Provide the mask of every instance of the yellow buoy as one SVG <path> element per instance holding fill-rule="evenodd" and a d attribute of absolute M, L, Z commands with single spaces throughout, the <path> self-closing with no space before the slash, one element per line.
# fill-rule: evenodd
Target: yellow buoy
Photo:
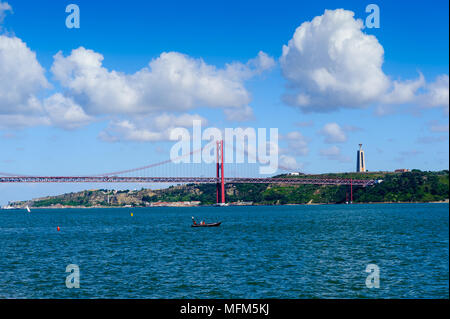
<path fill-rule="evenodd" d="M 133 216 L 133 213 L 131 213 L 131 216 Z"/>

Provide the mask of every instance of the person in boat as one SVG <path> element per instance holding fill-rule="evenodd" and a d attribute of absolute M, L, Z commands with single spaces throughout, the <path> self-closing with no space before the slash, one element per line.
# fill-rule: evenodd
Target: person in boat
<path fill-rule="evenodd" d="M 197 224 L 193 216 L 192 219 L 193 225 L 196 225 Z"/>

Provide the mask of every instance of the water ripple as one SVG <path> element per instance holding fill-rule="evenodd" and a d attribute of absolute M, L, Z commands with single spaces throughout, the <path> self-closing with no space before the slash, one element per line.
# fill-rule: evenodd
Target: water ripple
<path fill-rule="evenodd" d="M 130 217 L 130 209 L 50 210 L 34 210 L 30 215 L 20 211 L 1 211 L 0 216 L 0 298 L 449 298 L 449 242 L 448 204 L 386 205 L 330 205 L 318 206 L 163 208 L 133 209 L 134 217 Z M 79 264 L 81 289 L 67 289 L 65 285 L 67 264 Z M 365 284 L 366 276 L 365 267 L 371 263 L 380 266 L 380 289 L 368 289 Z M 191 215 L 211 221 L 221 220 L 223 224 L 219 228 L 196 229 L 189 227 Z"/>

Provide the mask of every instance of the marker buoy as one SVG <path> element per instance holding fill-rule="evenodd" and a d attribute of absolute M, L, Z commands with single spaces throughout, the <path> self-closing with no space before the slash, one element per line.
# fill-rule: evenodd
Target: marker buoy
<path fill-rule="evenodd" d="M 131 216 L 133 216 L 133 213 L 131 213 Z"/>
<path fill-rule="evenodd" d="M 60 231 L 60 227 L 58 225 L 57 227 L 57 231 Z"/>

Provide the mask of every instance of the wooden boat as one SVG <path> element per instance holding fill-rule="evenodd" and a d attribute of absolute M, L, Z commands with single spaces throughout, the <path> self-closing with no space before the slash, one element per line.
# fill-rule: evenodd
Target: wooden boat
<path fill-rule="evenodd" d="M 191 227 L 217 227 L 221 225 L 221 222 L 216 222 L 218 223 L 214 223 L 198 224 L 192 224 Z"/>

